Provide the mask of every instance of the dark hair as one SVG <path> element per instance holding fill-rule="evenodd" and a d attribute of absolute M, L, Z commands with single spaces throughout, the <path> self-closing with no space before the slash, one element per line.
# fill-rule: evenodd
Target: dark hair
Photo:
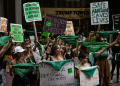
<path fill-rule="evenodd" d="M 12 41 L 11 45 L 6 52 L 7 55 L 12 55 L 11 49 L 14 45 L 14 43 Z"/>
<path fill-rule="evenodd" d="M 51 55 L 55 55 L 55 51 L 57 50 L 58 44 L 53 44 L 51 50 Z"/>
<path fill-rule="evenodd" d="M 24 39 L 31 39 L 29 37 L 25 37 Z"/>
<path fill-rule="evenodd" d="M 87 47 L 81 45 L 81 49 L 79 50 L 86 52 Z"/>
<path fill-rule="evenodd" d="M 101 37 L 96 37 L 96 42 L 101 42 Z"/>
<path fill-rule="evenodd" d="M 86 58 L 87 54 L 84 52 L 80 52 L 78 57 L 80 61 L 80 57 L 81 58 L 83 59 Z"/>

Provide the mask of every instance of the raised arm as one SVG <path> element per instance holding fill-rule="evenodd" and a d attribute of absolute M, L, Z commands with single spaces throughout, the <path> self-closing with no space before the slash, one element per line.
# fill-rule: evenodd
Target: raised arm
<path fill-rule="evenodd" d="M 49 36 L 45 37 L 47 38 L 47 43 L 48 44 L 44 45 L 44 49 L 46 49 L 48 46 L 49 40 Z"/>

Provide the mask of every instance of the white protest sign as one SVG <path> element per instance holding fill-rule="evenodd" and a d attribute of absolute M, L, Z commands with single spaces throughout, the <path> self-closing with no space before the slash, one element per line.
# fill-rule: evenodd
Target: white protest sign
<path fill-rule="evenodd" d="M 99 83 L 99 75 L 97 67 L 93 75 L 93 77 L 90 77 L 86 74 L 81 71 L 80 74 L 80 86 L 92 86 L 100 84 Z M 84 68 L 86 69 L 93 68 L 97 66 L 92 66 L 94 67 Z"/>
<path fill-rule="evenodd" d="M 72 21 L 67 21 L 66 27 L 66 31 L 65 35 L 68 36 L 75 36 L 74 31 L 74 29 Z"/>
<path fill-rule="evenodd" d="M 108 1 L 102 1 L 104 2 L 100 2 L 90 3 L 91 17 L 91 25 L 95 25 L 104 24 L 109 24 L 109 14 Z"/>
<path fill-rule="evenodd" d="M 45 63 L 42 63 L 40 66 L 40 86 L 75 86 L 74 73 L 74 63 L 72 61 L 68 61 L 70 62 L 65 63 L 61 69 L 59 70 L 61 71 L 58 71 L 50 65 Z"/>
<path fill-rule="evenodd" d="M 38 65 L 41 59 L 41 56 L 36 53 L 32 51 L 36 64 L 37 63 Z"/>
<path fill-rule="evenodd" d="M 5 32 L 7 29 L 7 19 L 2 17 L 0 17 L 0 32 Z"/>
<path fill-rule="evenodd" d="M 35 40 L 35 36 L 30 36 L 31 43 L 32 42 L 36 41 Z"/>

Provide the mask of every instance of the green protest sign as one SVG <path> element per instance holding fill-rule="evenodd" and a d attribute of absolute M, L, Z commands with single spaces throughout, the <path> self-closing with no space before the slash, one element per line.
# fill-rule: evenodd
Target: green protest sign
<path fill-rule="evenodd" d="M 41 12 L 40 11 L 40 7 L 38 2 L 30 2 L 28 3 L 24 3 L 23 5 L 24 11 L 26 22 L 38 21 L 42 21 Z"/>
<path fill-rule="evenodd" d="M 11 41 L 16 42 L 23 42 L 23 34 L 21 33 L 23 33 L 22 29 L 22 25 L 18 24 L 10 24 L 12 36 L 13 36 L 13 40 Z"/>
<path fill-rule="evenodd" d="M 91 17 L 91 25 L 95 25 L 104 24 L 109 24 L 109 12 L 108 5 L 108 1 L 103 1 L 105 2 L 100 2 L 90 3 Z"/>

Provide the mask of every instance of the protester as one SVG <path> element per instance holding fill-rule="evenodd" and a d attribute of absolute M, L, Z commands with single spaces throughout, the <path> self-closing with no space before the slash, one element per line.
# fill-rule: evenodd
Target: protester
<path fill-rule="evenodd" d="M 55 42 L 55 40 L 54 33 L 51 33 L 50 35 L 50 39 L 54 40 L 52 41 Z"/>
<path fill-rule="evenodd" d="M 79 36 L 79 31 L 80 29 L 76 27 L 75 30 L 75 36 Z"/>

